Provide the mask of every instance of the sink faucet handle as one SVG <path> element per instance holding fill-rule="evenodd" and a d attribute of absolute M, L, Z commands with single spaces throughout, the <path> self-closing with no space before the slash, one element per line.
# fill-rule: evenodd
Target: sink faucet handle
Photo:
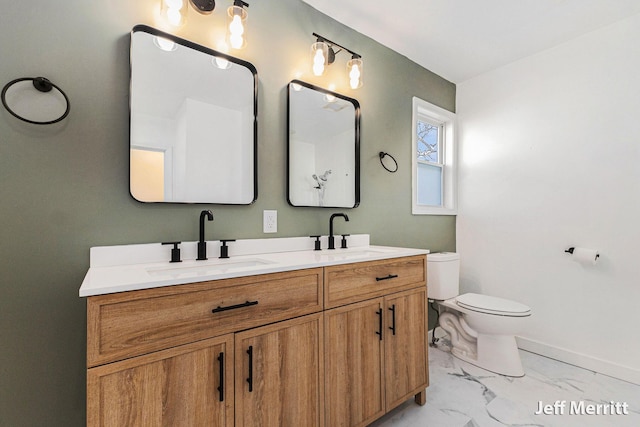
<path fill-rule="evenodd" d="M 173 245 L 173 247 L 171 250 L 171 258 L 170 263 L 182 262 L 180 254 L 180 248 L 177 246 L 182 242 L 178 241 L 173 241 L 175 242 L 162 242 L 162 245 Z"/>
<path fill-rule="evenodd" d="M 341 242 L 341 248 L 346 249 L 347 247 L 347 237 L 351 235 L 349 234 L 341 234 L 342 237 Z"/>
<path fill-rule="evenodd" d="M 229 258 L 227 242 L 234 242 L 237 240 L 233 239 L 219 239 L 222 244 L 220 248 L 220 254 L 219 258 Z"/>
<path fill-rule="evenodd" d="M 316 239 L 314 243 L 314 250 L 318 251 L 321 250 L 321 246 L 320 235 L 313 235 L 308 237 L 313 238 L 315 238 Z"/>

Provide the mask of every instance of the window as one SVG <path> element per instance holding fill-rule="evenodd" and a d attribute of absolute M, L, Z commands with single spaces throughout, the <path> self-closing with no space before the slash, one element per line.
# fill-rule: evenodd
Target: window
<path fill-rule="evenodd" d="M 415 97 L 413 98 L 412 163 L 412 214 L 454 215 L 457 213 L 456 192 L 455 114 Z"/>

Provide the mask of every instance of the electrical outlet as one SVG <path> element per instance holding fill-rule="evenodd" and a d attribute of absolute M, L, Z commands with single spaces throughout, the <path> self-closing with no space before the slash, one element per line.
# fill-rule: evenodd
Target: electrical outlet
<path fill-rule="evenodd" d="M 277 233 L 277 210 L 263 210 L 263 233 Z"/>

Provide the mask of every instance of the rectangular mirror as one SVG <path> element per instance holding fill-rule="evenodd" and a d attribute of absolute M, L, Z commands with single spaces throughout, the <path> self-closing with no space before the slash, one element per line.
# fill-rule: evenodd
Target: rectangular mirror
<path fill-rule="evenodd" d="M 257 199 L 257 71 L 252 64 L 143 25 L 134 26 L 131 36 L 130 129 L 130 193 L 137 201 L 146 202 L 233 204 L 251 204 Z"/>
<path fill-rule="evenodd" d="M 360 200 L 359 154 L 360 136 L 360 107 L 357 100 L 345 96 L 298 80 L 293 80 L 288 86 L 288 141 L 287 194 L 289 205 L 296 206 L 342 208 L 356 208 Z"/>

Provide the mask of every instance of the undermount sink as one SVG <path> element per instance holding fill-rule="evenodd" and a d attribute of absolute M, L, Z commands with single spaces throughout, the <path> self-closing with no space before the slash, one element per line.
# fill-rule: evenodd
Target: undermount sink
<path fill-rule="evenodd" d="M 270 264 L 274 262 L 257 258 L 253 259 L 248 259 L 235 261 L 231 260 L 214 260 L 206 262 L 201 262 L 193 261 L 199 263 L 195 265 L 191 262 L 190 265 L 174 265 L 167 267 L 156 267 L 146 269 L 147 273 L 152 276 L 163 276 L 167 275 L 174 276 L 191 275 L 195 274 L 200 275 L 216 274 Z"/>

